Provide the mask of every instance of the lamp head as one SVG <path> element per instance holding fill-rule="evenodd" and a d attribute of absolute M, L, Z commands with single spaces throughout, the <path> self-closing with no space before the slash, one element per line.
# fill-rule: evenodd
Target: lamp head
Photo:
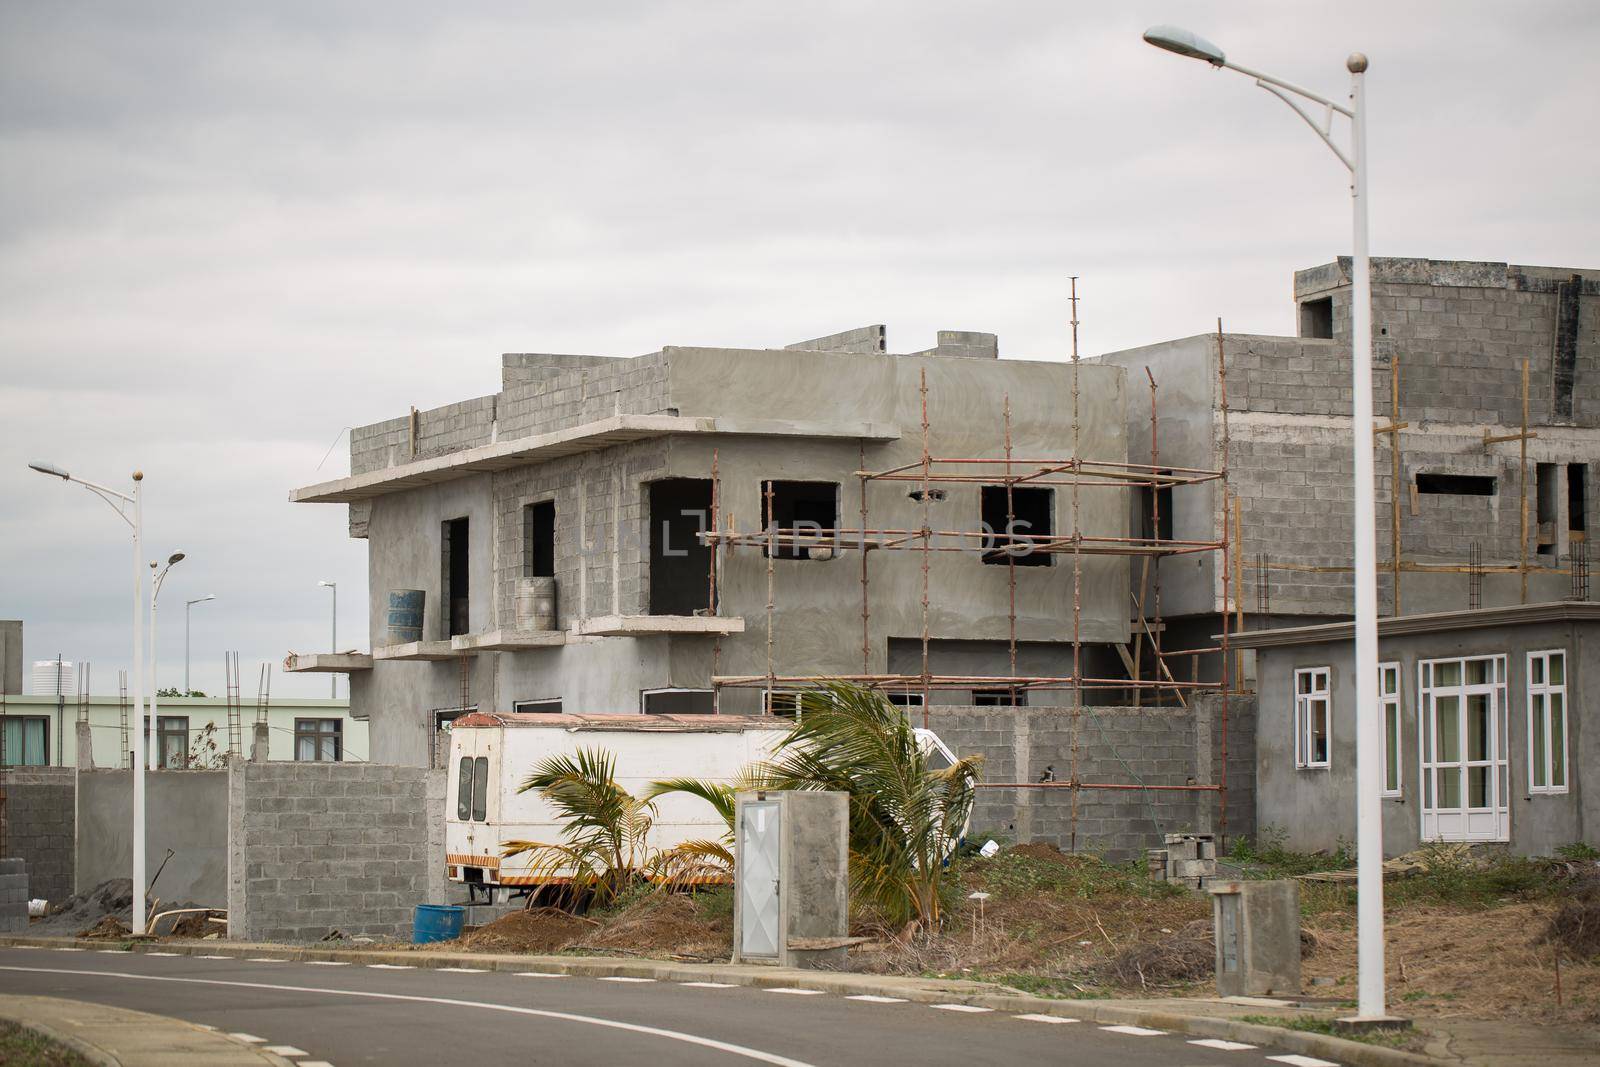
<path fill-rule="evenodd" d="M 1142 38 L 1151 45 L 1185 57 L 1201 59 L 1219 68 L 1225 65 L 1225 54 L 1219 47 L 1188 30 L 1170 25 L 1160 25 L 1147 30 Z"/>
<path fill-rule="evenodd" d="M 337 584 L 336 582 L 324 580 L 319 580 L 318 585 L 321 587 L 335 588 Z"/>
<path fill-rule="evenodd" d="M 172 566 L 186 558 L 186 554 L 181 551 L 172 553 L 167 562 L 167 566 Z"/>
<path fill-rule="evenodd" d="M 52 464 L 40 462 L 28 463 L 29 468 L 40 473 L 56 477 L 65 480 L 70 480 L 70 476 L 68 472 Z"/>

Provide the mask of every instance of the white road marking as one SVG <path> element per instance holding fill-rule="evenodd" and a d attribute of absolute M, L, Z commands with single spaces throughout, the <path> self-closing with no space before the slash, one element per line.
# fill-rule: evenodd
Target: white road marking
<path fill-rule="evenodd" d="M 1293 1067 L 1339 1067 L 1336 1063 L 1308 1056 L 1292 1054 L 1265 1057 L 1271 1061 L 1287 1064 Z"/>
<path fill-rule="evenodd" d="M 1249 1044 L 1214 1038 L 1188 1040 L 1189 1044 L 1225 1051 L 1233 1051 L 1250 1050 L 1258 1047 Z"/>
<path fill-rule="evenodd" d="M 413 965 L 405 965 L 381 964 L 370 964 L 364 965 L 369 969 L 414 969 Z"/>
<path fill-rule="evenodd" d="M 487 973 L 486 969 L 482 969 L 466 967 L 441 967 L 436 970 L 460 973 Z"/>
<path fill-rule="evenodd" d="M 934 1009 L 958 1012 L 973 1013 L 989 1013 L 995 1009 L 974 1005 L 950 1003 L 929 1005 Z"/>
<path fill-rule="evenodd" d="M 303 1060 L 297 1067 L 334 1067 L 329 1061 L 321 1061 Z"/>
<path fill-rule="evenodd" d="M 254 958 L 247 958 L 247 962 L 265 962 L 269 963 L 286 962 L 288 961 L 284 958 L 262 957 L 256 957 Z"/>
<path fill-rule="evenodd" d="M 351 964 L 347 961 L 331 961 L 314 960 L 310 961 L 304 961 L 307 965 L 328 966 L 347 966 Z"/>
<path fill-rule="evenodd" d="M 69 974 L 78 976 L 266 990 L 418 1003 L 432 1003 L 449 1007 L 472 1008 L 579 1023 L 677 1041 L 739 1056 L 776 1067 L 815 1067 L 806 1062 L 748 1047 L 683 1032 L 579 1014 L 496 1003 L 427 996 L 281 984 L 87 970 L 0 966 L 0 972 Z M 311 1067 L 303 1062 L 300 1067 Z"/>
<path fill-rule="evenodd" d="M 243 1032 L 230 1032 L 228 1036 L 238 1041 L 252 1044 L 265 1043 L 267 1039 Z"/>
<path fill-rule="evenodd" d="M 600 981 L 623 983 L 651 983 L 657 981 L 656 979 L 647 977 L 617 976 L 606 976 L 596 979 Z"/>
<path fill-rule="evenodd" d="M 517 972 L 514 976 L 524 977 L 547 978 L 565 978 L 570 976 L 566 973 L 554 972 Z"/>
<path fill-rule="evenodd" d="M 1130 1025 L 1106 1025 L 1099 1028 L 1105 1031 L 1132 1036 L 1139 1036 L 1143 1037 L 1164 1035 L 1165 1031 Z"/>
<path fill-rule="evenodd" d="M 146 956 L 157 957 L 176 957 L 180 955 L 179 953 L 158 951 L 148 951 L 141 954 Z"/>
<path fill-rule="evenodd" d="M 310 1055 L 306 1051 L 291 1045 L 268 1045 L 263 1047 L 264 1051 L 287 1058 L 296 1058 Z"/>
<path fill-rule="evenodd" d="M 211 960 L 229 960 L 234 958 L 234 957 L 222 955 L 200 955 L 193 958 Z"/>
<path fill-rule="evenodd" d="M 77 952 L 86 951 L 85 949 L 78 947 L 55 947 L 51 950 L 61 952 Z"/>
<path fill-rule="evenodd" d="M 1074 1018 L 1054 1015 L 1035 1014 L 1018 1014 L 1016 1019 L 1051 1024 L 1058 1024 L 1075 1023 L 1080 1021 Z"/>
<path fill-rule="evenodd" d="M 860 995 L 850 995 L 845 998 L 850 1000 L 869 1003 L 906 1003 L 905 998 L 900 998 L 867 994 Z"/>
<path fill-rule="evenodd" d="M 125 950 L 95 950 L 99 954 L 123 954 Z"/>
<path fill-rule="evenodd" d="M 735 988 L 735 983 L 725 983 L 710 981 L 696 981 L 694 982 L 684 982 L 679 984 L 686 987 L 701 988 Z"/>
<path fill-rule="evenodd" d="M 764 990 L 773 993 L 808 996 L 811 995 L 824 995 L 826 991 L 792 987 L 769 987 Z"/>

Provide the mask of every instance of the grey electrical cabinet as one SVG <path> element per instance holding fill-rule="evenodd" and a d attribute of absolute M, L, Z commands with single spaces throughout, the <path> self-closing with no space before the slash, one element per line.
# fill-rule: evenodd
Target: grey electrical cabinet
<path fill-rule="evenodd" d="M 1217 991 L 1222 996 L 1298 995 L 1301 991 L 1299 886 L 1294 880 L 1214 882 L 1209 888 L 1213 898 Z"/>
<path fill-rule="evenodd" d="M 790 967 L 839 967 L 844 963 L 848 931 L 848 798 L 845 793 L 809 791 L 751 791 L 736 796 L 735 835 L 735 869 L 734 962 L 754 963 L 767 962 Z"/>

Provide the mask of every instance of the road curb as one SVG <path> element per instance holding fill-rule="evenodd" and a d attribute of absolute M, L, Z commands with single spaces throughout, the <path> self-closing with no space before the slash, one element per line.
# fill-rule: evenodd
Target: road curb
<path fill-rule="evenodd" d="M 162 1067 L 176 1058 L 184 1062 L 201 1062 L 228 1067 L 293 1067 L 293 1061 L 180 1019 L 67 998 L 19 995 L 0 995 L 0 1018 L 68 1048 L 96 1067 Z"/>
<path fill-rule="evenodd" d="M 1292 1052 L 1339 1061 L 1352 1067 L 1460 1067 L 1458 1062 L 1330 1036 L 1216 1016 L 1186 1014 L 1168 1009 L 1128 1005 L 1106 1000 L 1061 1000 L 1024 993 L 1000 993 L 983 983 L 839 972 L 781 969 L 769 966 L 679 962 L 636 958 L 513 955 L 417 950 L 343 948 L 330 945 L 289 945 L 263 942 L 169 941 L 151 944 L 41 937 L 0 936 L 0 946 L 103 949 L 120 946 L 133 953 L 154 950 L 192 955 L 271 956 L 293 961 L 337 961 L 353 963 L 403 965 L 421 969 L 465 966 L 502 972 L 547 971 L 586 977 L 641 977 L 672 981 L 718 981 L 759 988 L 782 987 L 814 989 L 834 994 L 893 996 L 920 1003 L 963 1003 L 999 1011 L 1058 1015 L 1106 1025 L 1135 1025 L 1182 1034 L 1277 1046 Z"/>

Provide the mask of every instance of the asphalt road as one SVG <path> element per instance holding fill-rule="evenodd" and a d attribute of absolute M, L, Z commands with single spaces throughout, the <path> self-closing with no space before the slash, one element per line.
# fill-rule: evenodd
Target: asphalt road
<path fill-rule="evenodd" d="M 570 1066 L 640 1064 L 659 1067 L 771 1064 L 780 1067 L 1091 1064 L 1262 1067 L 1273 1062 L 1312 1067 L 1328 1062 L 1265 1048 L 1207 1046 L 1185 1036 L 983 1010 L 944 1010 L 932 1005 L 706 984 L 429 969 L 408 969 L 88 950 L 0 948 L 0 992 L 65 997 L 176 1017 L 278 1046 L 304 1066 L 525 1064 Z"/>

